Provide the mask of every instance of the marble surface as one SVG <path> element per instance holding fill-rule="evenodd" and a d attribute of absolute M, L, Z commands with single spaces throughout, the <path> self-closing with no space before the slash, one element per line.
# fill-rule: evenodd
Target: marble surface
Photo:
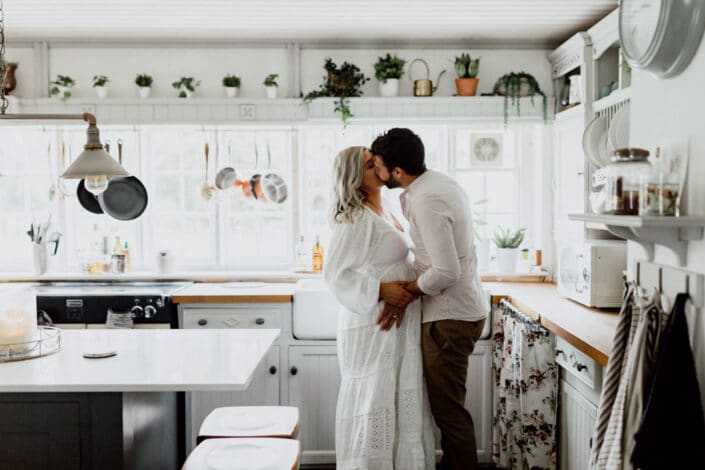
<path fill-rule="evenodd" d="M 257 330 L 240 329 L 236 330 L 126 330 L 62 330 L 62 349 L 57 353 L 45 357 L 16 362 L 0 363 L 0 392 L 81 392 L 182 391 L 243 390 L 248 387 L 255 370 L 281 332 L 277 329 Z M 112 351 L 117 351 L 117 356 L 101 359 L 85 359 L 83 353 Z"/>

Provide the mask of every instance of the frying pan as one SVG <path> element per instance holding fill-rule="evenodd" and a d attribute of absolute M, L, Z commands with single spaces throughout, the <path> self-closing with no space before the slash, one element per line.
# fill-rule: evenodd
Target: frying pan
<path fill-rule="evenodd" d="M 122 178 L 115 178 L 110 180 L 108 187 L 98 198 L 100 205 L 104 212 L 116 219 L 125 221 L 136 219 L 143 213 L 147 206 L 148 202 L 148 195 L 146 189 L 139 179 L 133 176 Z M 122 140 L 118 140 L 118 159 L 122 165 Z"/>
<path fill-rule="evenodd" d="M 82 207 L 88 211 L 95 214 L 103 214 L 104 212 L 101 207 L 97 196 L 90 192 L 85 187 L 85 180 L 81 179 L 77 187 L 77 197 Z M 110 145 L 106 140 L 105 146 L 105 151 L 109 153 Z"/>

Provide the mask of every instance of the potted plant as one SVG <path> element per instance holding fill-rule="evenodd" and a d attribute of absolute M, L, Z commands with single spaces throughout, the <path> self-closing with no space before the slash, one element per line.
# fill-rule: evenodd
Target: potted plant
<path fill-rule="evenodd" d="M 523 241 L 526 230 L 526 228 L 519 228 L 516 232 L 512 232 L 509 228 L 505 228 L 498 226 L 494 236 L 494 241 L 497 249 L 496 254 L 498 271 L 502 273 L 510 273 L 516 271 L 519 258 L 519 247 Z"/>
<path fill-rule="evenodd" d="M 75 81 L 72 77 L 65 75 L 57 75 L 56 79 L 50 83 L 51 85 L 50 92 L 51 96 L 58 96 L 62 101 L 66 101 L 67 99 L 71 97 L 71 93 L 70 89 L 75 85 Z"/>
<path fill-rule="evenodd" d="M 172 83 L 172 87 L 179 91 L 178 98 L 190 98 L 195 91 L 196 87 L 198 87 L 201 82 L 194 79 L 194 77 L 182 77 L 177 81 Z"/>
<path fill-rule="evenodd" d="M 266 93 L 267 98 L 273 99 L 277 97 L 278 85 L 278 74 L 270 74 L 264 79 L 263 83 L 265 87 Z"/>
<path fill-rule="evenodd" d="M 404 71 L 405 59 L 387 53 L 385 57 L 378 57 L 378 61 L 374 65 L 376 78 L 379 82 L 379 92 L 382 97 L 396 97 L 399 93 L 399 80 L 403 75 Z"/>
<path fill-rule="evenodd" d="M 226 96 L 230 98 L 236 97 L 241 83 L 240 77 L 233 75 L 228 74 L 222 79 L 222 83 L 225 88 L 226 92 Z"/>
<path fill-rule="evenodd" d="M 347 98 L 361 96 L 362 94 L 361 88 L 363 84 L 370 80 L 360 70 L 356 65 L 345 62 L 338 68 L 331 58 L 327 58 L 324 67 L 327 73 L 327 77 L 324 77 L 325 83 L 321 84 L 318 90 L 311 91 L 304 97 L 304 101 L 308 102 L 320 97 L 338 97 L 335 106 L 334 111 L 340 113 L 345 127 L 353 116 Z"/>
<path fill-rule="evenodd" d="M 536 79 L 530 74 L 521 71 L 517 73 L 513 72 L 506 74 L 499 78 L 494 87 L 493 93 L 504 97 L 504 122 L 506 127 L 508 116 L 509 99 L 512 99 L 512 105 L 516 107 L 516 111 L 518 116 L 520 115 L 520 98 L 530 96 L 532 106 L 534 106 L 534 96 L 537 94 L 542 96 L 543 104 L 543 115 L 544 123 L 547 119 L 547 102 L 546 95 L 542 92 Z"/>
<path fill-rule="evenodd" d="M 108 77 L 103 75 L 97 75 L 93 77 L 92 84 L 92 88 L 96 88 L 97 94 L 100 99 L 105 99 L 108 94 L 108 90 L 107 83 L 110 81 Z"/>
<path fill-rule="evenodd" d="M 135 79 L 135 83 L 138 87 L 139 94 L 140 98 L 145 99 L 149 97 L 153 81 L 153 77 L 147 74 L 138 74 Z"/>
<path fill-rule="evenodd" d="M 479 80 L 476 78 L 479 71 L 479 66 L 480 58 L 472 59 L 470 55 L 464 52 L 461 56 L 456 56 L 454 64 L 456 72 L 458 77 L 455 81 L 458 96 L 475 96 Z"/>

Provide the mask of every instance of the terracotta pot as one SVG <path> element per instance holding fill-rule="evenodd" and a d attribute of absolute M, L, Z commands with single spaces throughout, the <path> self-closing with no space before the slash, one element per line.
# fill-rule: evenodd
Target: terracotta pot
<path fill-rule="evenodd" d="M 19 64 L 13 63 L 7 63 L 7 69 L 4 84 L 4 89 L 5 93 L 9 93 L 13 91 L 16 87 L 16 81 L 15 72 Z M 0 68 L 0 82 L 5 72 L 3 68 Z"/>
<path fill-rule="evenodd" d="M 457 78 L 455 81 L 458 96 L 475 96 L 479 79 L 475 78 Z"/>

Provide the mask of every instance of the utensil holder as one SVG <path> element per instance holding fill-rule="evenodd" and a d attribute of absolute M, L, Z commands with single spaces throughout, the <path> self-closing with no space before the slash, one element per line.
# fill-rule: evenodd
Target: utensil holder
<path fill-rule="evenodd" d="M 32 243 L 33 255 L 33 259 L 34 273 L 37 275 L 41 275 L 47 272 L 47 252 L 45 243 Z"/>

